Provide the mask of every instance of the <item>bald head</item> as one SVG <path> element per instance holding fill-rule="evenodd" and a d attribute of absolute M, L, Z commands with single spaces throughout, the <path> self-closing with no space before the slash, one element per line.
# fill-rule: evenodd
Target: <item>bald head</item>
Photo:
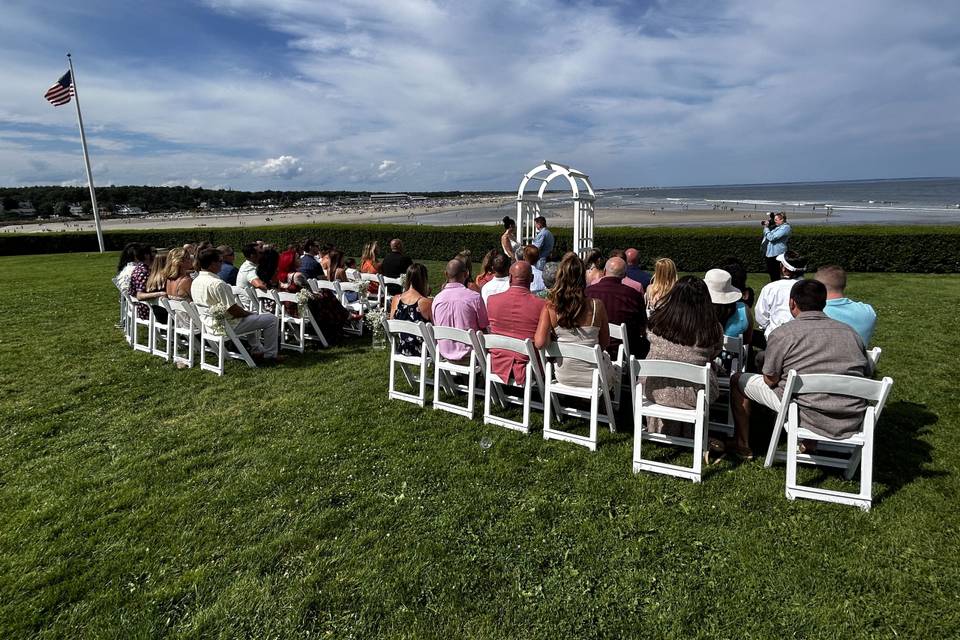
<path fill-rule="evenodd" d="M 518 261 L 511 266 L 509 271 L 510 277 L 510 286 L 521 286 L 528 289 L 533 280 L 532 267 L 528 262 L 522 261 Z"/>
<path fill-rule="evenodd" d="M 625 253 L 626 260 L 626 264 L 632 266 L 637 266 L 639 263 L 639 253 L 637 249 L 633 248 L 628 248 Z"/>
<path fill-rule="evenodd" d="M 390 249 L 392 252 L 401 253 L 403 252 L 403 246 L 401 240 L 395 238 L 390 241 Z"/>
<path fill-rule="evenodd" d="M 625 261 L 619 257 L 611 257 L 606 262 L 604 266 L 604 276 L 611 276 L 621 278 L 625 276 L 626 265 Z"/>
<path fill-rule="evenodd" d="M 462 282 L 467 272 L 464 263 L 458 259 L 452 259 L 446 264 L 445 273 L 449 282 Z"/>

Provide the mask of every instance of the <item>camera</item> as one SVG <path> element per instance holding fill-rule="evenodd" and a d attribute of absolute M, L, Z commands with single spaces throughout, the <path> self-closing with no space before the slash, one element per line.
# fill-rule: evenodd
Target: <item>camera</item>
<path fill-rule="evenodd" d="M 775 226 L 775 221 L 776 213 L 771 211 L 772 212 L 768 212 L 768 224 L 771 226 Z"/>

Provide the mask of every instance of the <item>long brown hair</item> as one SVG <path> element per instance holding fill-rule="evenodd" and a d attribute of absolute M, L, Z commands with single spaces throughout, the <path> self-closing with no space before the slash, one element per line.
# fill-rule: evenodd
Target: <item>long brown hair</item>
<path fill-rule="evenodd" d="M 406 272 L 406 285 L 405 290 L 412 288 L 423 296 L 427 297 L 429 292 L 428 279 L 428 274 L 426 266 L 421 263 L 413 263 L 408 268 Z"/>
<path fill-rule="evenodd" d="M 690 275 L 680 278 L 651 316 L 648 326 L 649 331 L 670 342 L 690 347 L 695 346 L 704 347 L 718 345 L 722 340 L 723 331 L 713 307 L 709 290 L 702 279 Z"/>
<path fill-rule="evenodd" d="M 166 273 L 166 254 L 159 254 L 153 258 L 146 285 L 146 292 L 153 292 L 165 290 L 165 286 L 167 278 Z"/>
<path fill-rule="evenodd" d="M 576 322 L 586 307 L 587 299 L 585 292 L 586 287 L 585 270 L 583 262 L 576 253 L 569 252 L 563 256 L 558 266 L 555 284 L 548 294 L 557 314 L 557 322 L 560 327 L 571 329 L 578 326 Z"/>
<path fill-rule="evenodd" d="M 189 257 L 184 249 L 180 247 L 176 247 L 168 252 L 166 260 L 165 277 L 169 280 L 178 279 L 181 275 L 181 266 L 186 264 L 188 273 L 193 266 L 193 262 Z"/>

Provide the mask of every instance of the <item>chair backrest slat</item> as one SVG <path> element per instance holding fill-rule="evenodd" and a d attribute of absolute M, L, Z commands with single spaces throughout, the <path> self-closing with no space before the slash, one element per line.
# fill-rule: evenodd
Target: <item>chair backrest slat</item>
<path fill-rule="evenodd" d="M 599 348 L 576 344 L 554 342 L 548 344 L 543 351 L 546 358 L 568 358 L 581 361 L 595 365 L 599 364 Z"/>
<path fill-rule="evenodd" d="M 444 339 L 465 344 L 472 347 L 474 343 L 471 334 L 472 332 L 458 328 L 434 325 L 430 325 L 436 340 Z"/>
<path fill-rule="evenodd" d="M 384 321 L 390 334 L 407 334 L 422 338 L 425 337 L 422 323 L 417 323 L 405 320 L 388 319 Z"/>
<path fill-rule="evenodd" d="M 664 360 L 639 360 L 631 357 L 631 370 L 635 379 L 640 377 L 653 378 L 667 378 L 681 380 L 689 383 L 706 385 L 709 381 L 710 365 L 708 364 L 702 366 L 686 363 Z"/>
<path fill-rule="evenodd" d="M 818 393 L 855 397 L 874 402 L 878 402 L 883 392 L 884 382 L 890 378 L 880 381 L 852 376 L 835 374 L 798 374 L 798 380 L 793 394 L 797 395 L 801 394 Z"/>

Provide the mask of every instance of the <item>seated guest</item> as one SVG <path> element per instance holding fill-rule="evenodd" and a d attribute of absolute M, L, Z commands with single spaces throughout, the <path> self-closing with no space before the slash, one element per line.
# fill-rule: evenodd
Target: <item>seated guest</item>
<path fill-rule="evenodd" d="M 356 267 L 356 261 L 353 257 L 344 259 L 344 264 L 345 274 L 348 282 L 358 282 L 360 279 L 360 271 Z"/>
<path fill-rule="evenodd" d="M 221 254 L 223 264 L 221 271 L 218 275 L 223 281 L 232 286 L 236 285 L 238 270 L 234 265 L 235 255 L 234 250 L 228 245 L 220 245 L 217 249 Z"/>
<path fill-rule="evenodd" d="M 856 331 L 848 325 L 824 315 L 827 291 L 820 281 L 800 279 L 792 283 L 789 295 L 789 310 L 795 320 L 782 324 L 768 335 L 762 374 L 737 374 L 731 380 L 731 401 L 735 422 L 735 440 L 732 444 L 734 452 L 742 458 L 752 457 L 749 441 L 751 400 L 778 412 L 788 372 L 792 369 L 800 374 L 829 373 L 864 377 L 870 373 L 864 345 Z M 858 429 L 866 406 L 864 400 L 840 395 L 805 394 L 797 397 L 800 420 L 804 427 L 827 437 L 846 438 Z M 813 443 L 804 443 L 806 449 Z"/>
<path fill-rule="evenodd" d="M 399 278 L 409 267 L 413 262 L 411 258 L 403 254 L 403 245 L 400 239 L 393 239 L 390 243 L 390 253 L 387 254 L 380 265 L 380 272 L 383 276 L 391 278 Z M 400 292 L 400 286 L 393 284 L 387 284 L 387 293 L 392 296 Z"/>
<path fill-rule="evenodd" d="M 605 263 L 603 276 L 592 286 L 586 288 L 587 297 L 602 301 L 610 323 L 617 325 L 626 323 L 628 340 L 632 354 L 638 358 L 644 358 L 649 348 L 646 337 L 647 317 L 643 297 L 637 290 L 623 284 L 626 268 L 626 262 L 621 257 L 611 257 Z M 611 341 L 608 351 L 615 357 L 619 341 Z"/>
<path fill-rule="evenodd" d="M 136 253 L 139 243 L 132 242 L 126 244 L 121 252 L 117 269 L 117 273 L 113 279 L 115 285 L 122 295 L 127 295 L 130 284 L 130 277 L 137 263 Z"/>
<path fill-rule="evenodd" d="M 490 249 L 484 256 L 481 266 L 481 273 L 475 277 L 475 283 L 482 295 L 482 287 L 494 277 L 494 274 L 492 265 L 493 259 L 500 251 L 496 249 Z"/>
<path fill-rule="evenodd" d="M 484 303 L 486 304 L 491 296 L 507 290 L 510 286 L 509 282 L 510 280 L 509 271 L 511 260 L 506 254 L 498 252 L 491 261 L 491 267 L 493 276 L 481 289 L 481 295 Z"/>
<path fill-rule="evenodd" d="M 632 279 L 625 274 L 623 279 L 621 281 L 622 284 L 636 290 L 642 297 L 644 294 L 644 286 L 639 282 Z M 614 249 L 609 253 L 608 258 L 618 258 L 624 261 L 626 265 L 626 252 L 620 249 Z"/>
<path fill-rule="evenodd" d="M 640 282 L 645 291 L 651 282 L 651 274 L 643 269 L 640 263 L 640 256 L 638 250 L 634 248 L 628 248 L 625 253 L 627 268 L 626 275 L 634 281 Z"/>
<path fill-rule="evenodd" d="M 722 351 L 722 328 L 716 317 L 712 306 L 710 292 L 704 282 L 694 276 L 685 276 L 680 279 L 650 318 L 647 332 L 650 345 L 648 359 L 667 360 L 702 366 L 713 361 Z M 666 378 L 642 378 L 645 395 L 654 402 L 667 406 L 687 409 L 695 408 L 697 392 L 703 387 Z M 678 424 L 672 421 L 648 420 L 648 428 L 653 432 L 665 432 L 686 437 L 692 437 L 692 425 Z M 708 403 L 714 402 L 719 395 L 718 379 L 711 367 Z"/>
<path fill-rule="evenodd" d="M 433 318 L 432 311 L 433 300 L 429 297 L 428 271 L 422 263 L 414 263 L 407 269 L 405 287 L 403 293 L 392 298 L 389 318 L 414 322 L 432 322 Z M 399 339 L 400 343 L 399 350 L 401 354 L 409 356 L 421 356 L 422 338 L 408 334 L 400 334 Z"/>
<path fill-rule="evenodd" d="M 160 292 L 162 297 L 166 297 L 166 253 L 161 253 L 155 256 L 151 264 L 146 286 L 146 290 L 148 294 Z M 164 324 L 168 321 L 168 315 L 165 309 L 160 306 L 154 306 L 154 315 L 157 323 Z"/>
<path fill-rule="evenodd" d="M 749 324 L 746 307 L 741 300 L 742 296 L 741 291 L 732 285 L 730 273 L 721 269 L 711 269 L 705 273 L 704 281 L 708 288 L 717 320 L 723 327 L 725 336 L 736 337 L 741 337 L 748 328 Z"/>
<path fill-rule="evenodd" d="M 609 327 L 605 307 L 601 301 L 586 297 L 585 265 L 575 253 L 569 251 L 559 263 L 556 282 L 541 313 L 535 337 L 535 345 L 539 348 L 544 348 L 553 340 L 562 343 L 576 344 L 592 347 L 598 344 L 603 350 L 609 347 Z M 592 386 L 593 367 L 579 360 L 567 359 L 554 366 L 555 378 L 559 383 L 573 386 L 588 387 Z M 608 381 L 611 385 L 617 383 L 614 370 L 608 354 L 604 350 L 600 366 L 605 367 Z"/>
<path fill-rule="evenodd" d="M 827 293 L 827 299 L 824 313 L 831 318 L 847 324 L 854 328 L 860 336 L 865 346 L 869 345 L 874 332 L 877 316 L 872 306 L 866 303 L 854 301 L 844 296 L 846 281 L 846 272 L 840 266 L 830 265 L 819 268 L 814 278 L 825 285 Z"/>
<path fill-rule="evenodd" d="M 248 243 L 242 249 L 245 259 L 238 271 L 236 285 L 242 289 L 238 297 L 243 307 L 252 312 L 258 311 L 259 307 L 256 297 L 248 293 L 248 289 L 254 288 L 266 291 L 269 287 L 257 275 L 257 268 L 262 252 L 255 243 Z"/>
<path fill-rule="evenodd" d="M 300 251 L 300 245 L 297 243 L 289 243 L 286 250 L 279 253 L 279 261 L 276 276 L 277 281 L 282 282 L 288 281 L 290 273 L 294 271 L 294 264 L 299 261 Z"/>
<path fill-rule="evenodd" d="M 537 296 L 545 300 L 549 295 L 550 290 L 555 286 L 559 262 L 546 262 L 542 275 L 544 283 L 545 289 L 536 293 Z"/>
<path fill-rule="evenodd" d="M 583 259 L 585 266 L 585 280 L 588 287 L 599 281 L 603 276 L 604 259 L 602 253 L 599 249 L 590 249 L 587 254 Z"/>
<path fill-rule="evenodd" d="M 808 261 L 792 250 L 775 257 L 781 267 L 781 279 L 769 283 L 762 288 L 756 304 L 756 321 L 759 327 L 764 330 L 764 334 L 767 338 L 773 330 L 793 319 L 790 309 L 790 291 L 797 280 L 803 279 L 804 272 Z"/>
<path fill-rule="evenodd" d="M 201 270 L 191 287 L 191 297 L 196 303 L 210 307 L 221 305 L 225 308 L 225 319 L 238 334 L 255 330 L 262 330 L 264 342 L 261 342 L 258 332 L 250 333 L 246 337 L 255 359 L 261 359 L 267 364 L 281 363 L 285 358 L 277 355 L 278 345 L 278 319 L 275 315 L 254 313 L 243 308 L 233 294 L 231 287 L 219 278 L 218 274 L 222 267 L 222 262 L 219 252 L 215 249 L 206 249 L 198 254 L 197 261 Z M 203 319 L 208 328 L 213 329 L 213 321 L 209 314 L 204 314 Z"/>
<path fill-rule="evenodd" d="M 534 338 L 542 310 L 545 304 L 544 300 L 529 291 L 532 278 L 532 266 L 524 260 L 513 264 L 510 268 L 510 287 L 504 292 L 491 296 L 487 302 L 487 309 L 490 333 L 521 339 Z M 512 352 L 495 349 L 490 349 L 491 368 L 503 381 L 509 381 L 511 377 L 519 385 L 523 385 L 525 380 L 525 368 L 528 358 Z"/>
<path fill-rule="evenodd" d="M 669 258 L 659 258 L 655 263 L 653 275 L 645 289 L 645 302 L 648 315 L 652 314 L 669 293 L 678 280 L 677 270 L 674 262 Z"/>
<path fill-rule="evenodd" d="M 351 317 L 350 312 L 344 308 L 334 292 L 327 289 L 322 289 L 318 292 L 310 292 L 307 302 L 311 314 L 328 341 L 335 341 L 343 337 L 343 326 Z M 286 281 L 279 283 L 279 290 L 291 293 L 298 293 L 302 291 L 310 291 L 307 275 L 300 270 L 300 257 L 297 256 Z M 295 317 L 300 317 L 299 306 L 294 303 L 285 303 L 286 312 Z M 262 274 L 271 280 L 275 280 L 267 271 Z"/>
<path fill-rule="evenodd" d="M 434 325 L 452 327 L 465 330 L 484 330 L 488 325 L 488 316 L 480 294 L 466 287 L 468 272 L 463 262 L 455 258 L 447 263 L 445 273 L 448 281 L 434 299 L 432 309 Z M 443 358 L 453 362 L 465 362 L 471 353 L 471 349 L 462 343 L 445 340 L 438 340 L 438 351 Z"/>
<path fill-rule="evenodd" d="M 375 241 L 365 243 L 361 254 L 360 271 L 363 274 L 376 274 L 380 273 L 380 264 L 377 259 L 378 243 Z M 379 283 L 375 282 L 370 282 L 368 289 L 369 294 L 376 294 L 379 289 Z"/>
<path fill-rule="evenodd" d="M 321 265 L 317 257 L 319 251 L 319 247 L 316 241 L 312 239 L 306 239 L 301 247 L 300 262 L 300 267 L 299 271 L 304 274 L 307 278 L 323 278 Z"/>
<path fill-rule="evenodd" d="M 183 248 L 174 248 L 167 255 L 165 292 L 168 298 L 179 300 L 191 300 L 190 293 L 192 282 L 190 274 L 193 265 Z"/>
<path fill-rule="evenodd" d="M 534 294 L 545 289 L 542 276 L 542 271 L 536 266 L 540 261 L 540 253 L 538 248 L 534 245 L 530 244 L 525 246 L 522 251 L 523 254 L 522 259 L 531 265 L 532 269 L 532 280 L 530 289 Z"/>
<path fill-rule="evenodd" d="M 152 246 L 145 244 L 138 244 L 134 250 L 134 265 L 131 271 L 127 294 L 141 301 L 157 300 L 165 295 L 164 290 L 148 292 L 147 287 L 151 267 L 155 258 L 155 253 Z M 137 317 L 142 320 L 149 319 L 150 308 L 145 304 L 137 304 Z"/>
<path fill-rule="evenodd" d="M 344 264 L 344 256 L 342 252 L 337 249 L 331 249 L 326 256 L 327 263 L 324 267 L 324 271 L 321 277 L 325 276 L 330 282 L 349 282 Z"/>

